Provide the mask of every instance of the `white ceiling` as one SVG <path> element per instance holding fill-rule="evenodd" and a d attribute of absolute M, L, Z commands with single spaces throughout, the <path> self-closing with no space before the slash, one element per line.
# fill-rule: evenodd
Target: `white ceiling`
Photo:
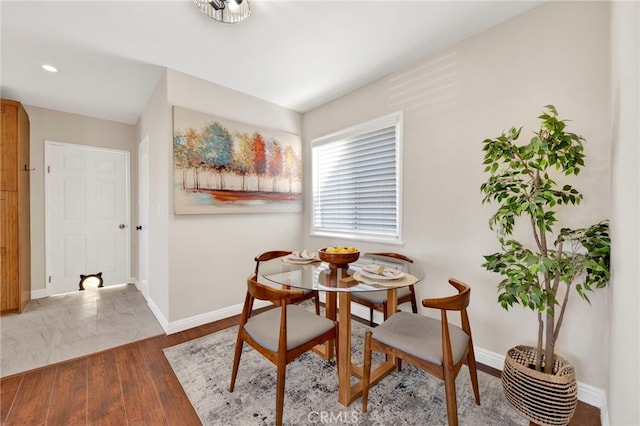
<path fill-rule="evenodd" d="M 171 1 L 2 1 L 0 5 L 1 29 L 1 95 L 31 105 L 132 124 L 136 123 L 165 67 L 189 74 L 297 111 L 305 112 L 532 8 L 543 1 L 387 1 L 251 0 L 252 13 L 247 21 L 236 25 L 221 24 L 212 20 L 197 9 L 191 0 Z M 61 71 L 53 75 L 41 69 L 43 63 L 55 65 Z"/>

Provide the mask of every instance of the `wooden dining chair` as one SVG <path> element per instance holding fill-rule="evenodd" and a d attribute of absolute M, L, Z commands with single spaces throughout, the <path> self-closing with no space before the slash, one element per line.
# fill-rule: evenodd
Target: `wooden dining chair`
<path fill-rule="evenodd" d="M 256 274 L 247 279 L 247 292 L 239 324 L 229 391 L 233 392 L 244 342 L 246 342 L 277 366 L 276 397 L 276 425 L 281 426 L 283 419 L 283 412 L 286 366 L 302 354 L 310 350 L 314 347 L 331 339 L 335 339 L 337 335 L 337 323 L 324 317 L 319 316 L 292 302 L 302 296 L 302 290 L 274 288 L 258 282 Z M 269 301 L 278 307 L 254 316 L 251 315 L 255 299 Z"/>
<path fill-rule="evenodd" d="M 260 254 L 254 258 L 255 262 L 255 269 L 254 273 L 257 277 L 259 273 L 259 268 L 260 262 L 265 262 L 274 259 L 286 256 L 292 253 L 292 251 L 280 250 L 275 250 L 273 251 L 267 251 Z M 316 315 L 320 315 L 320 305 L 318 291 L 314 290 L 303 290 L 302 296 L 298 299 L 293 302 L 296 303 L 300 303 L 313 298 Z M 283 287 L 289 289 L 291 287 L 285 286 Z"/>
<path fill-rule="evenodd" d="M 422 306 L 440 310 L 441 314 L 440 320 L 400 311 L 371 331 L 366 332 L 365 337 L 362 406 L 363 412 L 367 411 L 368 396 L 370 384 L 372 351 L 378 351 L 409 362 L 444 381 L 448 420 L 450 426 L 458 425 L 455 379 L 465 361 L 468 367 L 476 404 L 480 405 L 479 390 L 471 330 L 467 310 L 470 299 L 470 287 L 452 277 L 448 282 L 458 290 L 458 294 L 447 297 L 422 300 Z M 460 311 L 462 328 L 448 322 L 447 311 Z"/>
<path fill-rule="evenodd" d="M 383 320 L 387 319 L 387 291 L 373 291 L 371 292 L 364 292 L 352 293 L 351 298 L 352 302 L 368 307 L 370 316 L 370 326 L 374 326 L 373 317 L 374 310 L 379 311 L 383 313 Z M 369 256 L 375 259 L 379 259 L 386 263 L 404 265 L 413 263 L 412 259 L 404 255 L 397 253 L 388 252 L 386 253 L 366 253 L 365 256 Z M 412 313 L 418 313 L 417 303 L 414 286 L 412 285 L 406 287 L 402 287 L 397 290 L 397 305 L 405 303 L 411 303 Z"/>

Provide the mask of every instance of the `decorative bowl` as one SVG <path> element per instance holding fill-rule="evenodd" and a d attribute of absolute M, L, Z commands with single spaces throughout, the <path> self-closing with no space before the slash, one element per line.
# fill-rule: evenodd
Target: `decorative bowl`
<path fill-rule="evenodd" d="M 346 253 L 329 253 L 325 250 L 328 248 L 323 248 L 318 251 L 318 255 L 321 260 L 327 263 L 332 267 L 342 268 L 358 260 L 360 254 L 359 251 L 352 252 Z"/>

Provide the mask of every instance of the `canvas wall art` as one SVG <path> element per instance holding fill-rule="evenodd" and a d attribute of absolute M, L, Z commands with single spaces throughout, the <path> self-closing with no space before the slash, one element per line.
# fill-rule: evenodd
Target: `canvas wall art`
<path fill-rule="evenodd" d="M 302 174 L 301 141 L 300 136 L 280 131 L 268 129 L 174 106 L 173 113 L 174 197 L 175 214 L 210 214 L 298 212 L 302 211 Z"/>

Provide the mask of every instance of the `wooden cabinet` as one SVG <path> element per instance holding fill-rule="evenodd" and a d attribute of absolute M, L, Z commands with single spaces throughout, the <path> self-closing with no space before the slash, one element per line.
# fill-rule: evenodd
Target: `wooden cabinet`
<path fill-rule="evenodd" d="M 30 300 L 31 294 L 30 251 L 30 213 L 29 190 L 30 183 L 29 134 L 29 117 L 20 102 L 2 99 L 1 104 L 0 173 L 0 308 L 1 314 L 12 313 L 21 313 Z"/>

